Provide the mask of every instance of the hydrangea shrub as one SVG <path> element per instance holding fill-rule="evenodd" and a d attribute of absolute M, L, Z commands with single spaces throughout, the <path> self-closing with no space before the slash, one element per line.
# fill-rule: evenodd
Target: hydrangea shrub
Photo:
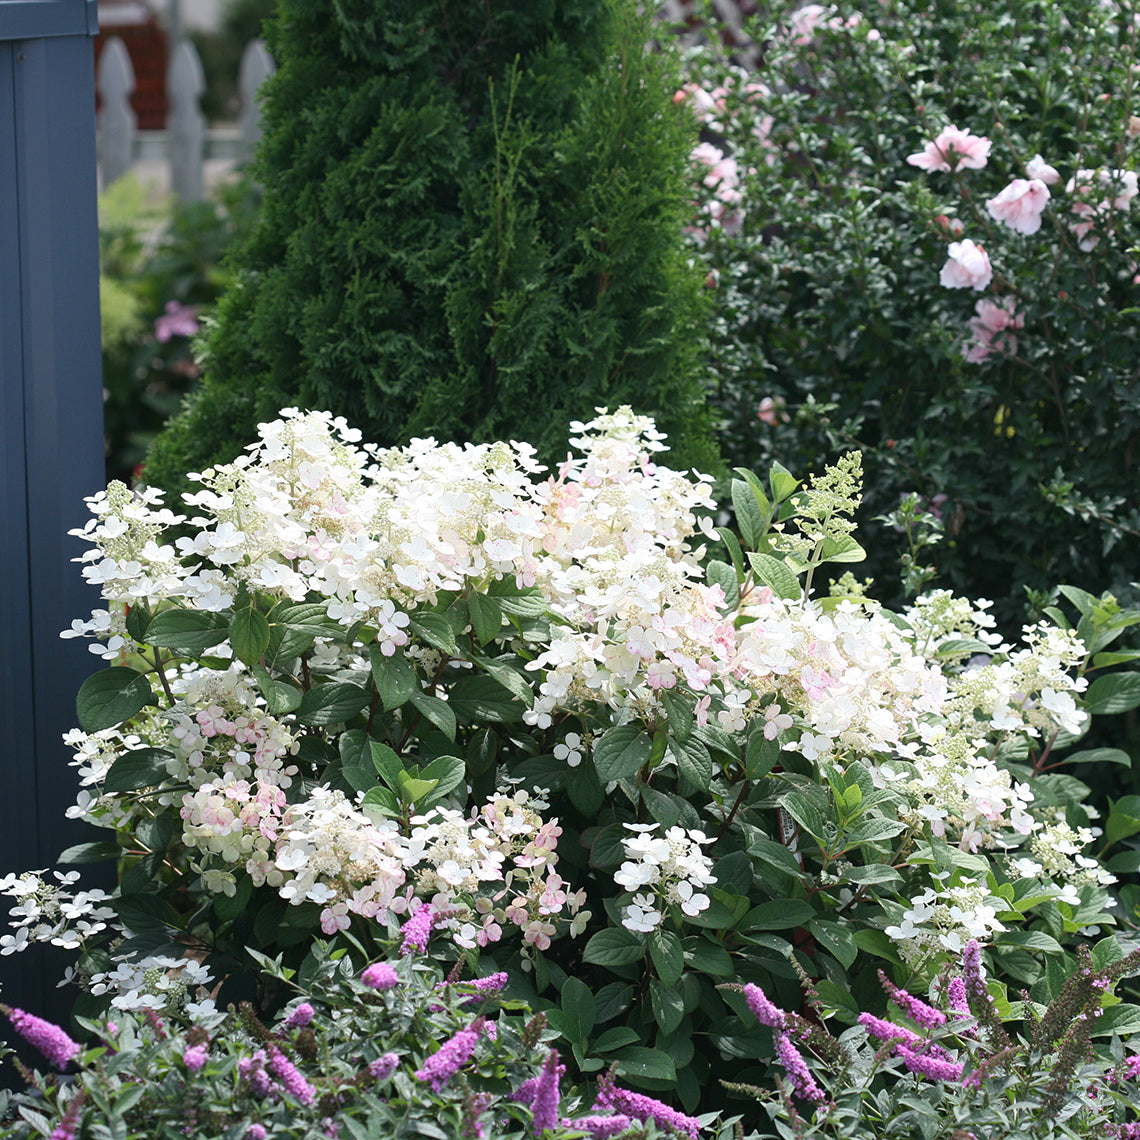
<path fill-rule="evenodd" d="M 1140 830 L 1134 804 L 1116 803 L 1101 832 L 1085 786 L 1058 768 L 1090 758 L 1079 743 L 1092 718 L 1132 692 L 1132 673 L 1100 674 L 1100 648 L 1139 616 L 1067 587 L 1081 620 L 1034 623 L 1014 645 L 997 633 L 986 603 L 933 591 L 899 614 L 865 598 L 846 568 L 864 558 L 852 518 L 862 490 L 855 453 L 804 483 L 777 465 L 766 480 L 740 469 L 730 489 L 739 531 L 723 528 L 708 478 L 664 466 L 665 442 L 650 420 L 623 408 L 571 426 L 576 457 L 546 472 L 525 443 L 372 445 L 330 413 L 285 410 L 238 461 L 193 475 L 200 487 L 177 515 L 152 488 L 133 493 L 119 483 L 92 499 L 81 566 L 107 603 L 64 634 L 87 637 L 107 665 L 83 684 L 72 742 L 82 790 L 70 813 L 108 831 L 108 839 L 67 851 L 68 862 L 118 859 L 121 885 L 111 898 L 41 872 L 8 875 L 0 889 L 18 899 L 3 954 L 40 940 L 77 948 L 83 1012 L 136 1009 L 140 991 L 187 993 L 201 969 L 222 983 L 216 1006 L 247 998 L 270 1012 L 284 996 L 263 962 L 300 970 L 316 938 L 344 938 L 362 968 L 391 924 L 402 923 L 408 952 L 435 940 L 489 975 L 506 969 L 558 1033 L 561 1062 L 586 1079 L 606 1071 L 650 1095 L 673 1090 L 687 1113 L 710 1108 L 774 1046 L 764 1027 L 737 1017 L 724 982 L 752 983 L 790 1007 L 806 977 L 823 1009 L 846 1024 L 884 1004 L 877 969 L 923 995 L 972 940 L 987 949 L 995 1003 L 1008 1016 L 1024 987 L 1048 995 L 1094 930 L 1110 931 L 1133 903 L 1103 860 Z M 1108 1013 L 1123 1025 L 1137 1010 L 1125 1001 Z"/>

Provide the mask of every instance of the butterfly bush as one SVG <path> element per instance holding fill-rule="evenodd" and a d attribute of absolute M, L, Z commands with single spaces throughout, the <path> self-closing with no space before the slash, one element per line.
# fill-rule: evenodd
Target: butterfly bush
<path fill-rule="evenodd" d="M 398 1134 L 410 1125 L 428 1127 L 441 1137 L 542 1137 L 681 1135 L 697 1140 L 702 1123 L 654 1098 L 627 1090 L 611 1078 L 595 1091 L 566 1084 L 550 1027 L 521 1000 L 503 993 L 507 975 L 490 987 L 482 977 L 444 980 L 440 966 L 428 960 L 371 963 L 391 970 L 393 981 L 379 996 L 346 957 L 318 941 L 303 983 L 269 961 L 266 976 L 289 990 L 289 1008 L 274 1020 L 262 1020 L 248 1004 L 216 1015 L 207 1023 L 118 1010 L 112 1018 L 82 1019 L 87 1044 L 80 1044 L 58 1026 L 21 1010 L 0 1006 L 10 1028 L 39 1053 L 47 1066 L 19 1067 L 27 1089 L 11 1096 L 0 1134 L 7 1139 L 36 1134 L 68 1139 L 104 1131 L 131 1138 L 167 1134 L 295 1138 Z M 388 937 L 380 950 L 390 956 L 395 948 Z"/>
<path fill-rule="evenodd" d="M 1140 969 L 1139 952 L 1117 957 L 1119 948 L 1106 942 L 1079 954 L 1077 969 L 1034 994 L 1032 1018 L 1002 1015 L 990 990 L 980 942 L 972 939 L 962 947 L 930 996 L 921 997 L 896 984 L 880 969 L 879 982 L 889 1004 L 883 1016 L 861 1011 L 854 1028 L 834 1038 L 825 1023 L 828 1013 L 812 993 L 807 994 L 810 1017 L 779 1008 L 758 985 L 733 986 L 744 1000 L 739 1014 L 769 1028 L 775 1038 L 773 1088 L 735 1085 L 736 1091 L 757 1097 L 771 1116 L 802 1136 L 810 1123 L 813 1135 L 862 1136 L 891 1134 L 908 1120 L 912 1127 L 948 1126 L 964 1133 L 1127 1137 L 1137 1131 L 1140 1092 L 1134 1084 L 1140 1061 L 1136 1053 L 1135 1026 L 1114 1037 L 1111 1050 L 1093 1048 L 1094 1036 L 1114 1034 L 1103 1004 L 1118 983 Z"/>
<path fill-rule="evenodd" d="M 106 604 L 64 635 L 89 637 L 107 663 L 79 691 L 79 728 L 67 735 L 80 787 L 69 816 L 101 827 L 109 839 L 65 852 L 68 861 L 118 858 L 116 893 L 80 892 L 72 874 L 9 876 L 0 887 L 16 899 L 4 953 L 52 939 L 81 952 L 70 976 L 102 1007 L 211 1027 L 234 995 L 256 991 L 268 960 L 302 972 L 314 941 L 337 938 L 362 969 L 380 941 L 400 931 L 402 961 L 432 952 L 482 962 L 488 977 L 523 977 L 549 1008 L 563 1063 L 644 1085 L 644 1097 L 674 1083 L 681 1109 L 716 1103 L 713 1049 L 741 1058 L 756 1054 L 749 1028 L 727 1033 L 713 985 L 732 975 L 780 988 L 794 960 L 847 1014 L 872 960 L 886 960 L 928 985 L 972 939 L 994 949 L 1002 983 L 1032 984 L 1090 928 L 1115 925 L 1114 875 L 1097 859 L 1095 811 L 1045 764 L 1088 730 L 1088 628 L 1038 620 L 1015 643 L 998 633 L 989 603 L 934 590 L 898 614 L 871 600 L 850 573 L 831 585 L 825 570 L 864 558 L 852 516 L 863 494 L 860 456 L 851 453 L 803 483 L 777 465 L 766 482 L 741 468 L 728 485 L 736 528 L 726 527 L 706 475 L 669 469 L 654 420 L 622 407 L 570 425 L 570 454 L 553 472 L 539 469 L 527 444 L 371 446 L 330 414 L 287 409 L 236 462 L 199 473 L 182 515 L 117 483 L 93 498 L 80 565 Z M 242 1061 L 250 1095 L 299 1084 L 266 1041 Z M 442 1090 L 484 1038 L 475 1010 L 444 1057 L 420 1069 Z M 649 1112 L 633 1093 L 612 1099 L 598 1135 Z M 803 1091 L 815 1089 L 792 1036 L 776 1043 Z M 362 984 L 380 1002 L 400 985 L 377 965 Z"/>

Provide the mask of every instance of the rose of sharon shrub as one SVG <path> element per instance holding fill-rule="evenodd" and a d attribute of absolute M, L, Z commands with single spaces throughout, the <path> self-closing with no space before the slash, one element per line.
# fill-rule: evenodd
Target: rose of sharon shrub
<path fill-rule="evenodd" d="M 120 887 L 112 899 L 30 871 L 0 882 L 18 900 L 4 953 L 42 939 L 77 948 L 83 1008 L 131 1009 L 150 991 L 184 1009 L 199 970 L 222 982 L 216 1005 L 255 996 L 267 1013 L 282 996 L 262 975 L 266 954 L 300 970 L 315 938 L 339 936 L 363 968 L 390 924 L 402 923 L 407 954 L 435 945 L 519 980 L 559 1034 L 560 1063 L 587 1077 L 614 1066 L 615 1078 L 651 1094 L 673 1089 L 686 1113 L 720 1103 L 716 1077 L 737 1078 L 773 1046 L 761 1027 L 734 1019 L 717 984 L 738 979 L 795 1003 L 801 970 L 836 1017 L 850 1022 L 882 998 L 875 970 L 889 963 L 900 985 L 927 987 L 972 939 L 987 946 L 996 994 L 1035 985 L 1071 965 L 1084 930 L 1115 924 L 1114 878 L 1094 853 L 1096 814 L 1081 783 L 1057 771 L 1091 721 L 1133 683 L 1130 673 L 1088 681 L 1094 651 L 1137 616 L 1066 586 L 1082 618 L 1074 630 L 1060 610 L 1009 645 L 995 629 L 987 604 L 935 591 L 897 615 L 866 599 L 849 573 L 827 586 L 827 567 L 862 559 L 851 516 L 862 493 L 859 457 L 851 454 L 804 484 L 777 465 L 765 483 L 742 469 L 730 488 L 740 533 L 715 527 L 709 481 L 662 465 L 665 443 L 650 421 L 625 408 L 572 427 L 578 456 L 545 473 L 524 444 L 371 446 L 330 414 L 286 410 L 237 463 L 200 472 L 184 516 L 119 484 L 92 499 L 83 574 L 101 587 L 107 606 L 72 627 L 111 663 L 82 686 L 73 743 L 82 787 L 72 814 L 109 831 L 108 840 L 69 850 L 66 860 L 119 859 Z M 1111 813 L 1100 850 L 1133 834 L 1129 803 Z"/>
<path fill-rule="evenodd" d="M 724 454 L 736 465 L 763 469 L 775 458 L 795 469 L 858 447 L 868 470 L 867 517 L 891 513 L 908 493 L 941 507 L 944 539 L 926 554 L 955 593 L 993 598 L 1001 628 L 1014 631 L 1024 618 L 1029 586 L 1036 616 L 1057 581 L 1075 581 L 1133 602 L 1140 528 L 1133 461 L 1140 425 L 1133 346 L 1137 267 L 1137 137 L 1135 4 L 1065 0 L 1047 5 L 931 4 L 916 0 L 870 6 L 849 0 L 803 7 L 789 1 L 759 6 L 735 37 L 715 35 L 721 19 L 710 2 L 692 6 L 710 34 L 689 55 L 689 82 L 679 92 L 725 170 L 731 163 L 732 225 L 704 224 L 724 204 L 701 166 L 693 180 L 695 255 L 705 267 L 716 309 L 711 360 Z M 888 539 L 868 549 L 876 597 L 897 606 L 896 545 Z M 975 291 L 990 305 L 1018 315 L 1017 335 L 978 335 Z M 744 36 L 763 62 L 753 74 L 740 71 L 731 54 Z M 791 422 L 765 417 L 765 399 L 786 406 Z"/>

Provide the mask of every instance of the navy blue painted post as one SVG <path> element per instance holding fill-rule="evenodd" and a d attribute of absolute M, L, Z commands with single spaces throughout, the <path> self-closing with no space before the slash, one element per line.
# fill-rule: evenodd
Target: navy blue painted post
<path fill-rule="evenodd" d="M 96 31 L 96 0 L 0 0 L 0 742 L 0 874 L 50 866 L 62 848 L 75 841 L 63 813 L 75 796 L 76 780 L 60 735 L 75 724 L 75 690 L 98 663 L 78 640 L 61 641 L 58 632 L 97 605 L 71 561 L 84 547 L 66 531 L 87 521 L 82 498 L 103 486 L 102 396 L 98 282 L 93 37 Z M 30 951 L 0 958 L 2 1000 L 38 1013 L 58 1011 L 58 966 Z"/>

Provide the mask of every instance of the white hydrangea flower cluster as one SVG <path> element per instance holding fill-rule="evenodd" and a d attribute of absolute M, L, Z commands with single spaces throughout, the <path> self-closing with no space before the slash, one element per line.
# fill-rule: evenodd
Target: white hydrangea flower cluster
<path fill-rule="evenodd" d="M 1035 873 L 1046 873 L 1055 883 L 1059 882 L 1063 900 L 1075 906 L 1080 900 L 1076 890 L 1083 886 L 1107 886 L 1117 881 L 1115 875 L 1108 871 L 1095 859 L 1083 854 L 1099 835 L 1099 830 L 1084 826 L 1073 827 L 1059 813 L 1054 819 L 1035 820 L 1029 848 L 1039 865 Z"/>
<path fill-rule="evenodd" d="M 798 748 L 813 761 L 839 753 L 889 754 L 899 749 L 923 718 L 939 714 L 946 696 L 946 681 L 941 672 L 917 654 L 908 638 L 878 610 L 868 611 L 846 599 L 828 614 L 818 604 L 792 605 L 775 598 L 769 595 L 741 609 L 750 622 L 740 628 L 737 653 L 733 659 L 734 677 L 747 683 L 750 692 L 760 694 L 774 687 L 803 728 Z"/>
<path fill-rule="evenodd" d="M 323 906 L 320 921 L 323 932 L 329 936 L 349 927 L 351 913 L 368 918 L 383 918 L 405 879 L 408 846 L 395 823 L 387 820 L 376 822 L 350 804 L 340 791 L 317 787 L 304 802 L 285 808 L 276 845 L 271 885 L 277 886 L 280 896 L 295 905 L 307 900 Z"/>
<path fill-rule="evenodd" d="M 572 938 L 583 930 L 591 914 L 581 909 L 587 895 L 584 890 L 572 891 L 556 870 L 558 837 L 562 834 L 557 819 L 544 820 L 540 813 L 549 805 L 521 789 L 499 793 L 469 820 L 453 809 L 437 807 L 414 820 L 408 844 L 408 865 L 418 896 L 429 898 L 437 911 L 448 915 L 443 924 L 451 929 L 455 942 L 466 949 L 498 942 L 509 923 L 521 929 L 524 947 L 547 950 L 561 920 L 567 918 Z"/>
<path fill-rule="evenodd" d="M 136 1011 L 147 1009 L 164 1016 L 181 1016 L 197 1022 L 216 1013 L 214 1001 L 206 995 L 214 981 L 208 967 L 194 959 L 152 955 L 133 962 L 118 961 L 113 970 L 93 974 L 90 981 L 90 992 L 96 996 L 111 994 L 110 1007 L 125 1011 Z"/>
<path fill-rule="evenodd" d="M 47 869 L 7 875 L 0 880 L 0 892 L 18 900 L 9 911 L 13 933 L 0 936 L 0 954 L 7 955 L 21 951 L 35 943 L 48 943 L 67 950 L 81 950 L 87 940 L 108 929 L 109 924 L 117 926 L 115 910 L 105 905 L 111 898 L 100 889 L 74 891 L 70 889 L 80 880 L 80 872 L 52 872 L 55 883 L 45 879 Z"/>
<path fill-rule="evenodd" d="M 64 634 L 93 637 L 107 659 L 138 649 L 127 631 L 126 606 L 225 611 L 242 584 L 261 596 L 297 602 L 318 599 L 328 617 L 348 628 L 364 622 L 384 657 L 401 653 L 433 675 L 444 658 L 413 638 L 410 613 L 449 592 L 481 590 L 505 576 L 539 589 L 553 620 L 549 642 L 527 647 L 535 697 L 523 720 L 540 731 L 563 725 L 563 714 L 611 708 L 626 717 L 660 721 L 666 693 L 680 686 L 696 697 L 696 721 L 737 735 L 762 716 L 765 736 L 819 764 L 859 761 L 909 795 L 909 819 L 969 851 L 1009 843 L 1009 831 L 1034 832 L 1030 792 L 994 763 L 997 742 L 1014 734 L 1038 738 L 1080 731 L 1087 717 L 1075 704 L 1086 683 L 1072 675 L 1085 650 L 1074 634 L 1047 626 L 1029 627 L 1021 649 L 1001 644 L 986 604 L 937 592 L 918 600 L 901 628 L 876 607 L 850 600 L 780 599 L 767 587 L 751 586 L 730 612 L 722 587 L 703 582 L 701 536 L 711 537 L 711 480 L 660 466 L 663 438 L 650 420 L 623 408 L 571 426 L 579 453 L 544 480 L 527 444 L 439 445 L 428 439 L 387 451 L 368 445 L 340 418 L 288 409 L 237 462 L 193 476 L 203 488 L 187 498 L 195 537 L 163 542 L 168 528 L 185 520 L 164 508 L 157 492 L 132 493 L 120 484 L 89 500 L 94 517 L 78 534 L 95 544 L 80 561 L 109 604 Z M 461 946 L 487 945 L 514 922 L 529 945 L 545 948 L 560 914 L 581 928 L 581 899 L 555 871 L 556 821 L 543 821 L 534 802 L 500 795 L 473 818 L 439 805 L 401 835 L 329 788 L 297 795 L 296 739 L 289 715 L 270 716 L 250 669 L 235 660 L 226 667 L 167 670 L 173 707 L 141 713 L 131 731 L 68 735 L 84 787 L 72 814 L 107 827 L 128 828 L 137 815 L 176 804 L 204 886 L 232 895 L 243 872 L 294 902 L 319 902 L 326 933 L 346 928 L 351 914 L 401 913 L 413 895 L 437 901 Z M 640 825 L 617 881 L 634 896 L 623 919 L 632 930 L 654 930 L 668 905 L 699 914 L 711 876 L 699 833 Z M 171 752 L 166 781 L 141 797 L 103 794 L 105 774 L 121 751 L 151 745 Z M 366 677 L 370 663 L 355 650 L 318 637 L 306 665 L 321 682 Z M 981 642 L 990 652 L 963 667 L 938 660 L 940 646 L 957 639 Z M 569 768 L 582 763 L 584 738 L 569 732 L 553 751 Z M 1071 884 L 1090 871 L 1059 839 L 1052 846 L 1068 860 L 1055 873 Z M 972 924 L 940 925 L 915 901 L 910 926 L 945 933 Z M 806 497 L 844 499 L 833 472 L 809 488 Z M 811 546 L 810 528 L 781 540 Z"/>
<path fill-rule="evenodd" d="M 969 599 L 955 595 L 947 590 L 939 589 L 917 598 L 914 604 L 903 611 L 903 616 L 914 632 L 915 642 L 924 656 L 931 656 L 950 640 L 976 640 L 988 646 L 992 652 L 1001 652 L 1002 636 L 993 630 L 996 622 L 989 610 L 993 603 L 986 599 Z"/>
<path fill-rule="evenodd" d="M 945 712 L 950 723 L 981 732 L 1016 732 L 1033 738 L 1053 736 L 1058 730 L 1079 735 L 1088 715 L 1076 707 L 1075 697 L 1087 688 L 1087 679 L 1071 675 L 1084 658 L 1086 649 L 1074 632 L 1047 625 L 1032 625 L 1024 628 L 1024 647 L 994 658 L 991 662 L 958 674 L 952 681 L 953 695 Z"/>
<path fill-rule="evenodd" d="M 614 875 L 615 882 L 625 890 L 633 893 L 633 900 L 623 908 L 622 923 L 630 931 L 648 933 L 660 926 L 668 906 L 678 906 L 687 916 L 696 916 L 709 907 L 710 899 L 701 889 L 714 882 L 713 861 L 701 851 L 701 846 L 713 842 L 701 832 L 673 826 L 659 836 L 657 824 L 626 824 L 625 828 L 637 833 L 621 841 L 628 858 Z"/>
<path fill-rule="evenodd" d="M 881 766 L 883 776 L 906 789 L 915 805 L 909 815 L 910 822 L 926 821 L 934 835 L 943 838 L 951 834 L 963 850 L 976 851 L 982 847 L 993 847 L 1007 828 L 1028 835 L 1034 823 L 1029 810 L 1035 796 L 1029 785 L 1015 781 L 1008 771 L 998 767 L 992 756 L 992 747 L 982 738 L 973 738 L 942 725 L 918 725 L 921 744 L 898 752 L 913 759 L 911 765 L 894 760 Z"/>
<path fill-rule="evenodd" d="M 946 951 L 959 955 L 970 939 L 983 943 L 990 941 L 994 934 L 1004 932 L 1007 928 L 997 920 L 998 905 L 1004 906 L 1001 900 L 990 895 L 983 876 L 976 879 L 964 878 L 959 882 L 950 882 L 948 872 L 931 876 L 940 883 L 937 890 L 929 886 L 919 895 L 911 899 L 898 924 L 887 926 L 885 932 L 897 945 L 904 958 L 915 966 Z"/>

